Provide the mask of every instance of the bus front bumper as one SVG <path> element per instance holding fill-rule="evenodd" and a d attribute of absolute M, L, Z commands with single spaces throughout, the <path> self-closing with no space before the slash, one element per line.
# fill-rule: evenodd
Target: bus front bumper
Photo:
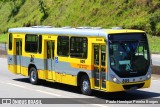
<path fill-rule="evenodd" d="M 105 90 L 108 92 L 113 92 L 124 91 L 133 89 L 146 88 L 150 87 L 151 82 L 151 78 L 148 80 L 146 80 L 142 82 L 132 83 L 123 84 L 119 84 L 109 81 L 106 82 L 107 89 Z"/>

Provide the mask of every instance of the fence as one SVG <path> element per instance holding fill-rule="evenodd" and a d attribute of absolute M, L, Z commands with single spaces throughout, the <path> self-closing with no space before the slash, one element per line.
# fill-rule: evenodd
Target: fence
<path fill-rule="evenodd" d="M 8 44 L 5 42 L 0 42 L 0 55 L 7 55 Z"/>

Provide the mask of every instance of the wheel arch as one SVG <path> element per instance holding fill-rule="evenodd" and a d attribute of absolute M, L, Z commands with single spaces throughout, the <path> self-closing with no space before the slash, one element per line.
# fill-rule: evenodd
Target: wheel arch
<path fill-rule="evenodd" d="M 35 64 L 29 64 L 28 69 L 28 77 L 30 73 L 30 70 L 33 66 L 37 71 L 37 66 L 36 68 Z"/>
<path fill-rule="evenodd" d="M 82 76 L 86 75 L 88 78 L 90 82 L 90 80 L 89 75 L 85 72 L 84 71 L 80 71 L 77 76 L 77 86 L 80 86 L 80 84 Z"/>

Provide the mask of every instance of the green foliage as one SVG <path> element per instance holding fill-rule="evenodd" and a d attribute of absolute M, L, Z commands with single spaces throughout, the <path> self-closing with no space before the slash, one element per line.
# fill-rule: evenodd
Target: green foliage
<path fill-rule="evenodd" d="M 151 36 L 149 35 L 148 37 L 150 49 L 152 53 L 159 54 L 160 54 L 160 37 L 155 36 Z"/>
<path fill-rule="evenodd" d="M 7 42 L 8 40 L 8 34 L 7 33 L 5 34 L 1 34 L 0 37 L 0 42 Z"/>
<path fill-rule="evenodd" d="M 42 25 L 50 25 L 55 27 L 68 26 L 76 27 L 79 26 L 98 26 L 106 28 L 110 28 L 114 26 L 121 26 L 124 28 L 139 29 L 144 30 L 148 33 L 153 36 L 160 36 L 160 1 L 158 0 L 0 0 L 0 33 L 6 33 L 8 29 L 8 28 L 17 27 L 27 26 Z M 153 37 L 151 38 L 150 39 L 151 47 L 153 47 L 153 51 L 157 52 L 155 47 L 158 46 L 158 42 L 157 42 L 156 46 L 152 40 L 156 41 L 157 40 L 158 41 L 158 39 L 154 39 L 157 37 Z"/>
<path fill-rule="evenodd" d="M 151 14 L 149 21 L 151 26 L 151 34 L 154 35 L 160 34 L 160 31 L 158 31 L 157 26 L 158 22 L 159 24 L 160 18 L 160 11 L 158 12 L 154 12 L 156 13 Z"/>
<path fill-rule="evenodd" d="M 7 21 L 11 20 L 10 19 L 18 14 L 19 10 L 21 7 L 25 2 L 25 0 L 1 0 L 0 3 L 1 1 L 2 5 L 5 3 L 9 3 L 11 11 L 10 10 L 10 15 L 8 16 L 8 20 Z"/>
<path fill-rule="evenodd" d="M 117 0 L 0 0 L 0 15 L 0 24 L 1 22 L 0 29 L 0 33 L 7 32 L 8 28 L 21 26 L 44 25 L 51 25 L 56 27 L 63 26 L 70 26 L 74 27 L 79 26 L 99 26 L 109 28 L 115 26 L 121 26 L 124 28 L 129 28 L 140 29 L 144 30 L 153 35 L 158 35 L 160 34 L 158 21 L 159 20 L 160 10 L 159 12 L 160 5 L 160 1 L 156 0 L 119 0 L 117 3 Z"/>
<path fill-rule="evenodd" d="M 45 4 L 44 0 L 39 0 L 39 8 L 41 12 L 42 14 L 43 12 L 43 17 L 41 18 L 41 22 L 42 22 L 48 17 L 48 13 L 47 10 L 48 10 Z"/>

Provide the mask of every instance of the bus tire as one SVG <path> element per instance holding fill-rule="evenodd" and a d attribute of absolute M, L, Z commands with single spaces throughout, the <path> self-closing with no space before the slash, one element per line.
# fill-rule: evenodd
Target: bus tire
<path fill-rule="evenodd" d="M 89 79 L 87 75 L 85 75 L 81 77 L 80 88 L 81 88 L 81 92 L 85 95 L 91 95 L 91 90 L 92 92 Z"/>
<path fill-rule="evenodd" d="M 37 85 L 39 80 L 38 77 L 38 73 L 35 67 L 31 67 L 29 71 L 29 79 L 31 84 L 36 85 Z"/>

